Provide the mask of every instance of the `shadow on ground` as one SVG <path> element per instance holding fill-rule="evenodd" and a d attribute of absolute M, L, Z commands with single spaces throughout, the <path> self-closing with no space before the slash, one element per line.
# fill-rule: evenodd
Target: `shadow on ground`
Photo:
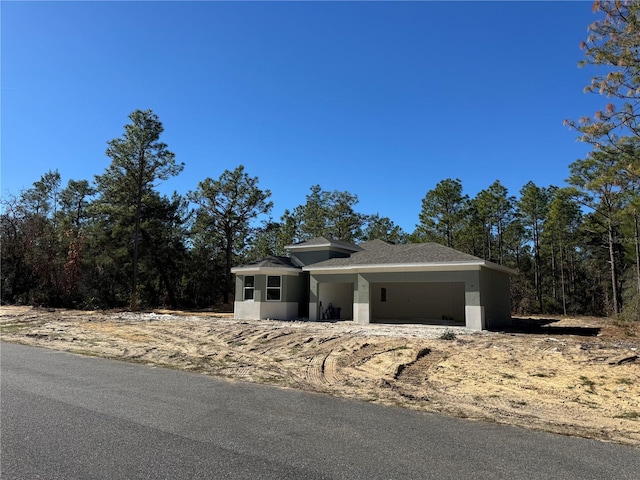
<path fill-rule="evenodd" d="M 537 334 L 546 335 L 564 335 L 587 336 L 597 336 L 600 332 L 602 328 L 596 327 L 562 326 L 554 326 L 553 324 L 559 321 L 558 319 L 520 318 L 514 317 L 510 326 L 497 329 L 488 329 L 496 332 Z"/>

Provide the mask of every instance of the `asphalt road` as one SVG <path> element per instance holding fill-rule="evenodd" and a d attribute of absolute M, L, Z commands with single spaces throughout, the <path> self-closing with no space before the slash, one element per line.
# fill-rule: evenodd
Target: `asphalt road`
<path fill-rule="evenodd" d="M 253 384 L 231 382 L 178 371 L 81 356 L 32 347 L 1 343 L 0 385 L 1 479 L 305 479 L 598 479 L 640 479 L 640 449 L 422 413 Z"/>

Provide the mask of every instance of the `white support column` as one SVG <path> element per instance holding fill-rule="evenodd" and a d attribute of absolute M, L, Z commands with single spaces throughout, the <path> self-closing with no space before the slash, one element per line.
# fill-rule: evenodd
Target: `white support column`
<path fill-rule="evenodd" d="M 362 303 L 354 303 L 354 322 L 362 324 L 366 324 L 370 323 L 370 306 L 367 302 L 366 304 Z"/>
<path fill-rule="evenodd" d="M 354 293 L 353 316 L 354 322 L 364 324 L 370 323 L 370 286 L 368 280 L 359 274 L 357 282 L 357 289 Z"/>
<path fill-rule="evenodd" d="M 319 308 L 318 304 L 319 292 L 319 284 L 316 278 L 311 274 L 309 284 L 310 292 L 309 299 L 310 297 L 309 308 L 309 321 L 318 321 L 320 317 L 319 316 Z"/>
<path fill-rule="evenodd" d="M 465 322 L 466 328 L 474 330 L 483 330 L 485 327 L 485 315 L 484 306 L 477 306 L 465 305 Z"/>
<path fill-rule="evenodd" d="M 480 331 L 486 328 L 485 319 L 485 310 L 482 299 L 480 285 L 480 270 L 468 273 L 470 277 L 465 283 L 465 326 L 470 329 Z"/>
<path fill-rule="evenodd" d="M 317 321 L 318 319 L 318 304 L 314 302 L 310 302 L 309 305 L 309 321 Z"/>

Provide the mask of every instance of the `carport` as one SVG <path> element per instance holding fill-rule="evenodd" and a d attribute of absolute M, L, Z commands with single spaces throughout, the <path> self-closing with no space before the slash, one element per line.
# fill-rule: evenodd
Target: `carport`
<path fill-rule="evenodd" d="M 323 283 L 318 286 L 318 306 L 319 310 L 318 315 L 318 320 L 337 320 L 339 319 L 348 320 L 353 318 L 354 284 L 350 282 L 345 282 L 339 283 Z"/>

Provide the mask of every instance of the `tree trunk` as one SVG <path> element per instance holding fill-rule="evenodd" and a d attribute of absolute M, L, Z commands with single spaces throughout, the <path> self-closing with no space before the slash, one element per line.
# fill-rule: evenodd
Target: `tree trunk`
<path fill-rule="evenodd" d="M 224 284 L 223 303 L 228 305 L 229 301 L 229 294 L 231 290 L 231 272 L 232 264 L 233 242 L 233 233 L 229 228 L 225 232 L 225 237 L 226 243 L 225 247 L 226 259 L 225 275 Z"/>
<path fill-rule="evenodd" d="M 611 275 L 612 297 L 613 312 L 616 317 L 619 312 L 618 291 L 616 270 L 615 261 L 614 242 L 613 227 L 609 216 L 607 223 L 608 227 L 608 240 L 609 256 Z"/>
<path fill-rule="evenodd" d="M 502 225 L 500 221 L 497 224 L 497 229 L 498 251 L 498 262 L 501 266 L 504 262 L 503 253 L 503 240 Z"/>
<path fill-rule="evenodd" d="M 560 241 L 560 246 L 559 250 L 560 258 L 560 264 L 561 286 L 561 292 L 563 309 L 563 313 L 566 317 L 567 313 L 566 304 L 565 286 L 564 263 L 563 248 L 563 243 L 564 242 Z"/>
<path fill-rule="evenodd" d="M 139 239 L 141 210 L 140 201 L 137 202 L 134 233 L 133 246 L 133 263 L 132 280 L 130 302 L 130 311 L 138 311 L 137 296 L 137 280 L 138 266 L 139 244 Z"/>
<path fill-rule="evenodd" d="M 557 301 L 556 284 L 556 276 L 557 278 L 556 269 L 556 252 L 554 247 L 555 247 L 553 240 L 552 240 L 550 245 L 551 247 L 551 255 L 552 277 L 552 298 Z"/>
<path fill-rule="evenodd" d="M 536 224 L 534 224 L 533 232 L 534 240 L 534 249 L 535 271 L 535 280 L 536 294 L 539 306 L 539 309 L 542 314 L 543 310 L 542 290 L 541 279 L 541 260 L 540 251 L 539 234 L 536 220 Z"/>
<path fill-rule="evenodd" d="M 137 183 L 135 220 L 133 254 L 133 264 L 130 306 L 131 311 L 138 311 L 137 294 L 137 278 L 138 268 L 139 242 L 141 222 L 142 197 L 143 189 L 143 177 L 145 165 L 144 157 L 145 153 L 143 149 L 139 159 L 139 177 Z"/>
<path fill-rule="evenodd" d="M 638 212 L 634 212 L 634 240 L 636 259 L 636 268 L 637 290 L 640 300 L 640 244 L 639 237 L 640 239 L 638 216 Z"/>
<path fill-rule="evenodd" d="M 157 249 L 153 249 L 153 256 L 154 262 L 159 273 L 160 280 L 159 285 L 165 287 L 169 298 L 169 306 L 174 309 L 177 308 L 177 301 L 175 295 L 175 293 L 164 263 L 159 256 Z M 141 233 L 148 245 L 152 245 L 152 242 L 149 233 L 141 229 Z M 162 288 L 159 288 L 159 292 L 162 293 Z"/>

